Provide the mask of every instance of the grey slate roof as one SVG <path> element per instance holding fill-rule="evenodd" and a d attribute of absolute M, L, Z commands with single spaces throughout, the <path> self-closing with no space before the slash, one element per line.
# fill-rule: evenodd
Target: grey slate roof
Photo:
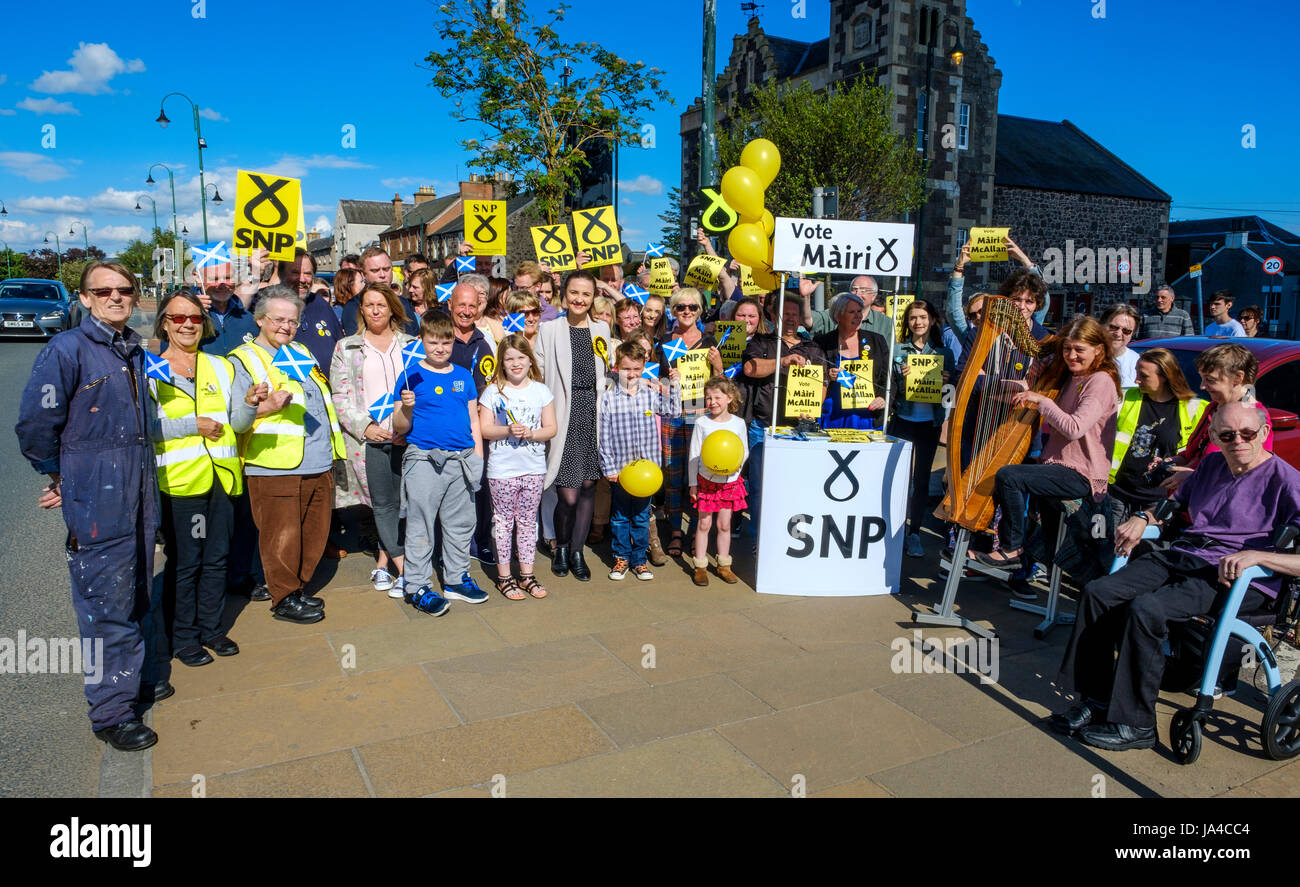
<path fill-rule="evenodd" d="M 995 185 L 1107 195 L 1154 201 L 1171 201 L 1170 196 L 1067 120 L 1059 122 L 1040 120 L 1008 115 L 998 115 Z"/>
<path fill-rule="evenodd" d="M 345 222 L 352 224 L 373 225 L 391 225 L 392 219 L 393 205 L 390 201 L 339 200 Z M 413 204 L 403 203 L 403 212 L 412 208 Z"/>
<path fill-rule="evenodd" d="M 765 35 L 777 63 L 777 77 L 783 79 L 798 76 L 809 71 L 827 65 L 829 41 L 828 37 L 812 43 Z"/>
<path fill-rule="evenodd" d="M 1169 241 L 1193 238 L 1222 242 L 1228 233 L 1249 231 L 1249 243 L 1260 243 L 1300 244 L 1300 234 L 1283 228 L 1256 215 L 1192 220 L 1171 221 L 1169 227 Z"/>

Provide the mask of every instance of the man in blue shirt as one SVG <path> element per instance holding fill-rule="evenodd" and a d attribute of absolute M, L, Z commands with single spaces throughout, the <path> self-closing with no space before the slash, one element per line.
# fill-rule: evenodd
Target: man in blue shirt
<path fill-rule="evenodd" d="M 1234 301 L 1232 293 L 1227 290 L 1220 290 L 1212 294 L 1208 307 L 1213 321 L 1205 325 L 1205 336 L 1232 337 L 1245 337 L 1245 330 L 1239 322 L 1231 318 L 1229 311 Z"/>

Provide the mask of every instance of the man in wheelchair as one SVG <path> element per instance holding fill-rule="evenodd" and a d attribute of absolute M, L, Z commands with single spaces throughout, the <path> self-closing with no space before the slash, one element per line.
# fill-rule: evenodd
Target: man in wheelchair
<path fill-rule="evenodd" d="M 1270 429 L 1265 414 L 1250 404 L 1225 404 L 1215 415 L 1210 429 L 1222 452 L 1208 455 L 1174 496 L 1191 523 L 1169 549 L 1142 554 L 1114 573 L 1086 584 L 1061 669 L 1061 683 L 1074 691 L 1080 703 L 1051 721 L 1060 732 L 1075 733 L 1088 745 L 1113 750 L 1154 747 L 1156 740 L 1155 706 L 1165 663 L 1162 646 L 1170 626 L 1211 612 L 1217 598 L 1246 568 L 1258 564 L 1282 574 L 1300 574 L 1300 555 L 1274 552 L 1271 542 L 1275 526 L 1300 522 L 1300 472 L 1262 448 Z M 1133 516 L 1116 530 L 1116 554 L 1129 555 L 1149 524 L 1161 525 L 1149 509 Z M 1253 582 L 1240 610 L 1258 610 L 1279 594 L 1284 578 L 1277 576 Z"/>

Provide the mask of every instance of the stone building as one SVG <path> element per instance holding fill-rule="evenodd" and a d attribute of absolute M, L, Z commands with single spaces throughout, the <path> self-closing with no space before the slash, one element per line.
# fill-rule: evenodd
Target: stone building
<path fill-rule="evenodd" d="M 393 224 L 393 205 L 388 202 L 346 199 L 339 199 L 333 229 L 334 242 L 333 249 L 334 265 L 336 269 L 342 256 L 350 254 L 359 254 L 369 245 L 378 243 L 380 233 Z M 402 210 L 410 209 L 412 205 L 405 205 Z"/>

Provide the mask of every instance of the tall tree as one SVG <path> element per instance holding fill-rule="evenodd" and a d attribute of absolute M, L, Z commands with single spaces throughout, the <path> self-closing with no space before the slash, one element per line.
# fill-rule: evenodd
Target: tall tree
<path fill-rule="evenodd" d="M 681 207 L 681 189 L 673 186 L 668 195 L 668 208 L 657 216 L 663 223 L 660 234 L 661 242 L 673 257 L 680 259 L 684 235 L 682 228 Z"/>
<path fill-rule="evenodd" d="M 0 279 L 21 278 L 30 276 L 27 270 L 25 254 L 7 248 L 0 250 Z"/>
<path fill-rule="evenodd" d="M 602 138 L 626 145 L 639 144 L 643 138 L 641 116 L 656 101 L 673 102 L 661 85 L 659 69 L 628 61 L 592 42 L 563 42 L 557 30 L 568 7 L 562 3 L 547 13 L 549 20 L 538 25 L 528 16 L 523 0 L 482 0 L 472 3 L 447 3 L 439 7 L 438 35 L 447 45 L 443 51 L 430 51 L 425 60 L 434 73 L 431 83 L 445 98 L 454 99 L 453 120 L 480 124 L 484 140 L 469 138 L 460 143 L 472 156 L 466 165 L 487 172 L 506 171 L 515 176 L 508 192 L 531 191 L 547 220 L 553 222 L 565 211 L 565 199 L 588 164 L 584 151 Z"/>
<path fill-rule="evenodd" d="M 777 216 L 810 217 L 814 186 L 838 186 L 840 219 L 881 220 L 919 208 L 924 200 L 924 162 L 910 135 L 897 133 L 893 124 L 894 95 L 871 78 L 861 77 L 816 93 L 805 82 L 796 85 L 769 83 L 754 90 L 746 104 L 730 115 L 718 134 L 718 147 L 722 170 L 737 164 L 743 146 L 754 137 L 764 137 L 776 144 L 781 156 L 781 170 L 766 192 L 765 207 Z"/>

